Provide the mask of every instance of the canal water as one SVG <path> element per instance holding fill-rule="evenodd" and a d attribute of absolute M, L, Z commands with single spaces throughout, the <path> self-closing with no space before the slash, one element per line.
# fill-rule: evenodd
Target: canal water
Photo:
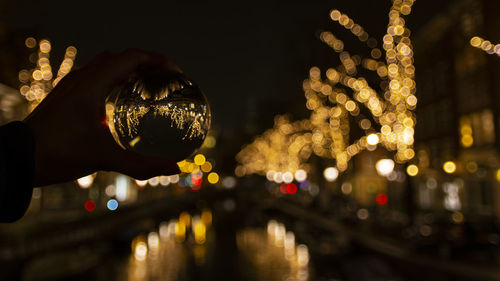
<path fill-rule="evenodd" d="M 302 281 L 309 280 L 309 255 L 307 246 L 296 244 L 293 232 L 287 232 L 281 224 L 271 221 L 269 229 L 257 228 L 249 228 L 238 232 L 236 236 L 236 247 L 235 252 L 227 247 L 221 251 L 216 247 L 216 235 L 212 229 L 208 229 L 205 239 L 199 232 L 204 228 L 199 226 L 190 233 L 183 237 L 182 223 L 171 221 L 164 231 L 160 230 L 160 234 L 151 231 L 147 236 L 137 237 L 131 244 L 132 251 L 123 265 L 122 275 L 116 280 L 126 280 L 130 281 L 149 280 L 175 281 L 180 280 L 275 280 Z"/>
<path fill-rule="evenodd" d="M 132 231 L 132 226 L 117 232 L 110 237 L 100 239 L 74 248 L 50 253 L 50 255 L 34 258 L 22 265 L 23 271 L 20 279 L 26 281 L 45 281 L 50 280 L 81 281 L 85 280 L 102 281 L 185 281 L 224 280 L 253 281 L 257 280 L 274 281 L 394 280 L 415 280 L 411 274 L 401 275 L 401 271 L 385 258 L 356 248 L 345 235 L 322 231 L 313 227 L 309 222 L 276 214 L 242 210 L 256 210 L 241 206 L 236 210 L 234 201 L 224 200 L 219 208 L 194 208 L 188 211 L 183 211 L 172 217 L 149 219 L 143 222 L 144 227 Z"/>

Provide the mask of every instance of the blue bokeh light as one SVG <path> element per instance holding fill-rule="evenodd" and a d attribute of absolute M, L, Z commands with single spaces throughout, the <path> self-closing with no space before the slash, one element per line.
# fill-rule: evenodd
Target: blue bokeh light
<path fill-rule="evenodd" d="M 118 207 L 118 202 L 114 199 L 110 199 L 107 203 L 107 208 L 112 211 L 117 209 Z"/>

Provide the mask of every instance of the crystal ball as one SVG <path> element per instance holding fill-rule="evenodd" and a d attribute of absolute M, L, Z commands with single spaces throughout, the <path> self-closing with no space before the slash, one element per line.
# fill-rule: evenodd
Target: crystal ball
<path fill-rule="evenodd" d="M 193 154 L 202 144 L 209 130 L 211 119 L 210 109 L 206 97 L 197 85 L 183 74 L 164 71 L 149 71 L 132 75 L 127 82 L 114 88 L 106 100 L 106 120 L 109 128 L 116 142 L 123 148 L 145 156 L 161 157 L 176 161 L 182 160 Z"/>

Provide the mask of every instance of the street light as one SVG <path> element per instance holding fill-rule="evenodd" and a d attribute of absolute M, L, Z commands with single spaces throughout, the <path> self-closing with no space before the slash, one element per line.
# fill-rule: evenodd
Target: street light
<path fill-rule="evenodd" d="M 456 164 L 452 161 L 446 161 L 443 165 L 443 169 L 446 173 L 451 174 L 455 172 L 456 170 Z"/>
<path fill-rule="evenodd" d="M 391 159 L 382 159 L 376 162 L 376 169 L 378 174 L 382 176 L 387 176 L 393 172 L 395 164 L 393 160 Z"/>
<path fill-rule="evenodd" d="M 339 173 L 337 168 L 333 167 L 329 167 L 325 169 L 323 174 L 324 174 L 325 179 L 330 182 L 332 182 L 336 180 L 338 176 Z"/>
<path fill-rule="evenodd" d="M 366 140 L 369 145 L 377 145 L 379 142 L 379 136 L 378 138 L 377 134 L 371 133 L 373 134 L 368 135 Z"/>
<path fill-rule="evenodd" d="M 417 175 L 419 171 L 418 166 L 417 166 L 413 164 L 412 164 L 407 167 L 407 174 L 412 177 Z"/>

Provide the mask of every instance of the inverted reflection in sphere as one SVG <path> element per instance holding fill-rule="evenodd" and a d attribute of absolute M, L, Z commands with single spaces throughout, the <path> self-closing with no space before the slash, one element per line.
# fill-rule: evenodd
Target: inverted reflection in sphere
<path fill-rule="evenodd" d="M 195 83 L 182 74 L 162 71 L 154 71 L 140 74 L 130 78 L 128 82 L 114 89 L 106 101 L 106 116 L 108 126 L 116 142 L 123 148 L 147 156 L 161 157 L 177 161 L 187 158 L 199 148 L 207 135 L 210 126 L 211 116 L 209 105 L 204 95 Z"/>

